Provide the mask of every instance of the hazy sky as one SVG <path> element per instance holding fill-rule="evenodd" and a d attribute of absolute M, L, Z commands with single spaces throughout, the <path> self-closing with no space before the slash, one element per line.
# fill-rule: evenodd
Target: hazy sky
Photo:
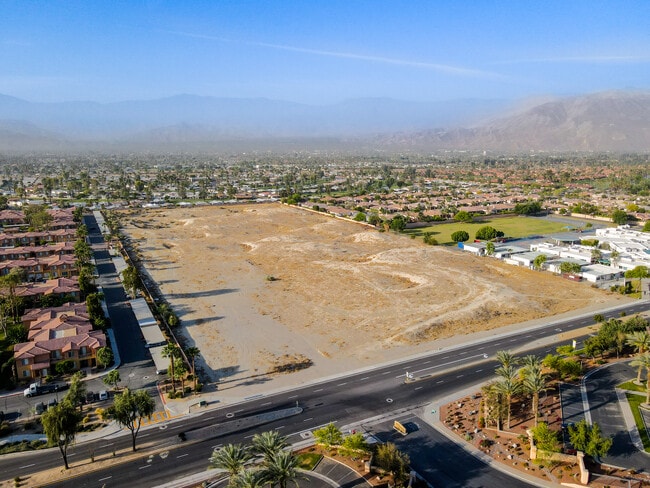
<path fill-rule="evenodd" d="M 57 1 L 0 0 L 0 93 L 35 101 L 94 100 L 103 102 L 168 96 L 184 93 L 225 97 L 262 97 L 318 104 L 359 97 L 382 97 L 429 101 L 471 97 L 486 98 L 518 98 L 532 95 L 573 94 L 612 89 L 650 89 L 650 1 L 499 0 L 392 0 L 275 0 Z"/>

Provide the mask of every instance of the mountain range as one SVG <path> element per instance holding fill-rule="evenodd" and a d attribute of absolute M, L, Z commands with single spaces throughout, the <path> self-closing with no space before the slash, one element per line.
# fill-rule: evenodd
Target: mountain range
<path fill-rule="evenodd" d="M 181 95 L 162 99 L 126 101 L 106 104 L 91 102 L 35 103 L 0 94 L 0 152 L 97 150 L 102 151 L 221 151 L 321 149 L 346 150 L 365 148 L 389 151 L 484 150 L 507 152 L 550 151 L 587 151 L 650 152 L 650 92 L 611 91 L 580 96 L 520 101 L 470 99 L 439 102 L 413 102 L 376 98 L 356 99 L 329 105 L 310 105 L 275 100 L 222 98 Z"/>

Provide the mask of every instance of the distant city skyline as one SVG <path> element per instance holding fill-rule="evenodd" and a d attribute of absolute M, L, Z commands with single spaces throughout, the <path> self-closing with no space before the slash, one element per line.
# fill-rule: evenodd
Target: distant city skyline
<path fill-rule="evenodd" d="M 182 94 L 234 98 L 266 98 L 312 104 L 328 104 L 359 97 L 377 97 L 419 101 L 434 101 L 466 98 L 511 99 L 550 95 L 563 96 L 609 90 L 646 90 L 650 88 L 650 31 L 646 25 L 650 14 L 650 1 L 551 1 L 547 2 L 497 1 L 339 1 L 317 2 L 281 0 L 159 2 L 155 1 L 36 1 L 0 0 L 0 93 L 40 103 L 81 100 L 104 102 L 158 98 Z"/>

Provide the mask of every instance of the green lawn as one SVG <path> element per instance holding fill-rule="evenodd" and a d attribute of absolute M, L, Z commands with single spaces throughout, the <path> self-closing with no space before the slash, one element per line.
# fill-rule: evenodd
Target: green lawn
<path fill-rule="evenodd" d="M 635 422 L 641 438 L 645 451 L 650 452 L 650 439 L 644 423 L 640 413 L 639 408 L 640 404 L 644 403 L 646 398 L 645 395 L 639 395 L 627 393 L 626 396 L 631 409 L 634 416 Z"/>
<path fill-rule="evenodd" d="M 643 385 L 638 385 L 633 381 L 629 381 L 621 384 L 616 387 L 623 390 L 645 392 L 646 390 L 645 386 Z"/>
<path fill-rule="evenodd" d="M 432 224 L 431 226 L 414 229 L 406 229 L 405 234 L 414 235 L 421 238 L 425 232 L 431 232 L 436 240 L 441 244 L 455 244 L 451 239 L 451 234 L 457 231 L 462 230 L 466 231 L 469 235 L 472 241 L 478 229 L 484 226 L 489 225 L 500 231 L 504 232 L 506 237 L 512 237 L 516 238 L 534 235 L 541 235 L 568 231 L 565 223 L 548 220 L 544 218 L 514 216 L 512 217 L 493 218 L 469 223 L 452 223 Z"/>
<path fill-rule="evenodd" d="M 323 455 L 316 453 L 312 453 L 306 452 L 308 453 L 301 453 L 297 456 L 300 462 L 299 468 L 307 471 L 311 471 L 321 459 Z"/>

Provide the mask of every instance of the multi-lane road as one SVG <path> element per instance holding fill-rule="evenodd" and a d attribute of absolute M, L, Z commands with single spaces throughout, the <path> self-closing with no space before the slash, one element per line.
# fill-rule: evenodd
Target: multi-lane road
<path fill-rule="evenodd" d="M 382 419 L 412 415 L 420 411 L 424 405 L 472 385 L 482 383 L 494 375 L 496 352 L 504 349 L 523 350 L 543 356 L 554 349 L 558 333 L 580 328 L 593 323 L 593 314 L 551 323 L 545 326 L 487 340 L 480 343 L 460 346 L 385 366 L 359 372 L 269 396 L 263 396 L 241 404 L 228 406 L 206 412 L 202 415 L 175 420 L 160 426 L 154 426 L 140 434 L 140 441 L 158 443 L 164 454 L 115 466 L 75 478 L 75 485 L 80 487 L 151 486 L 206 468 L 208 459 L 215 446 L 233 442 L 246 442 L 255 432 L 274 429 L 289 437 L 290 442 L 299 442 L 302 438 L 301 434 L 333 421 L 339 426 L 352 425 L 379 434 L 375 429 L 382 424 Z M 300 415 L 272 422 L 260 427 L 196 443 L 179 443 L 177 433 L 266 411 L 295 406 L 297 402 L 304 409 Z M 21 455 L 18 462 L 14 457 L 0 459 L 0 467 L 5 479 L 59 466 L 61 461 L 58 451 L 48 451 Z M 75 445 L 71 449 L 72 461 L 89 458 L 92 451 L 97 455 L 128 447 L 130 439 L 123 437 Z M 623 309 L 628 315 L 646 310 L 647 304 L 640 302 L 601 312 L 607 317 L 618 317 Z M 417 376 L 432 375 L 427 380 L 405 383 L 406 371 Z M 515 486 L 513 481 L 507 481 L 506 486 Z M 68 486 L 63 482 L 51 486 Z M 437 479 L 429 479 L 434 485 Z M 454 476 L 446 472 L 445 477 Z M 478 469 L 481 476 L 486 474 Z"/>

